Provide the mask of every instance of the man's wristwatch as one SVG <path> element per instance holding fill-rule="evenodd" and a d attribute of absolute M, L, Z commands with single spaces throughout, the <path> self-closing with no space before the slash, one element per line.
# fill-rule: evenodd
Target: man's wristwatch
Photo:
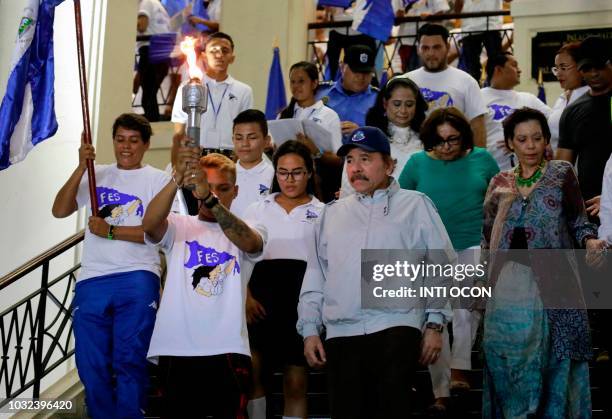
<path fill-rule="evenodd" d="M 425 328 L 434 330 L 442 334 L 444 326 L 442 324 L 433 322 L 428 322 L 425 324 Z"/>
<path fill-rule="evenodd" d="M 202 199 L 203 204 L 206 208 L 211 209 L 220 202 L 219 201 L 218 199 L 213 193 L 209 192 L 209 194 L 203 201 Z"/>

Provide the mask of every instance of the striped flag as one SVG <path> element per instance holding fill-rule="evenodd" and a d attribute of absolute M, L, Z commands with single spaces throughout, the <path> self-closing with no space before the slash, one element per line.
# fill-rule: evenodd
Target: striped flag
<path fill-rule="evenodd" d="M 0 106 L 0 171 L 24 159 L 29 151 L 37 144 L 54 135 L 58 127 L 54 107 L 54 63 L 53 40 L 53 24 L 55 7 L 64 0 L 25 0 L 21 19 L 19 23 L 6 91 Z"/>
<path fill-rule="evenodd" d="M 546 96 L 545 88 L 544 87 L 542 70 L 540 67 L 538 74 L 538 90 L 537 97 L 545 104 L 547 103 Z"/>
<path fill-rule="evenodd" d="M 280 60 L 279 48 L 275 47 L 273 51 L 273 59 L 269 75 L 267 97 L 265 114 L 267 119 L 270 120 L 276 119 L 279 112 L 287 106 L 285 87 Z"/>
<path fill-rule="evenodd" d="M 352 28 L 360 33 L 368 35 L 378 40 L 385 42 L 390 37 L 395 17 L 392 6 L 390 1 L 372 0 L 363 0 L 357 2 L 353 14 L 353 21 Z"/>

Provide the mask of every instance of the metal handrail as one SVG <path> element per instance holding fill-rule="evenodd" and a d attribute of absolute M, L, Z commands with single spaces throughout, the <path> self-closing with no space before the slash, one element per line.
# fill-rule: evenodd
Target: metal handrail
<path fill-rule="evenodd" d="M 49 279 L 50 264 L 53 259 L 80 243 L 84 238 L 84 231 L 80 231 L 57 245 L 4 276 L 0 280 L 0 291 L 37 269 L 42 268 L 40 287 L 22 299 L 0 313 L 0 344 L 2 348 L 2 355 L 0 359 L 0 388 L 3 398 L 0 402 L 0 408 L 32 387 L 32 398 L 40 397 L 42 379 L 70 358 L 74 353 L 72 338 L 71 297 L 76 279 L 76 272 L 80 267 L 79 263 L 54 279 Z"/>
<path fill-rule="evenodd" d="M 84 229 L 38 256 L 7 274 L 0 279 L 0 291 L 26 275 L 43 265 L 47 261 L 56 257 L 80 242 L 84 239 Z"/>
<path fill-rule="evenodd" d="M 464 13 L 457 13 L 435 14 L 422 17 L 423 16 L 412 16 L 396 17 L 395 20 L 394 25 L 410 22 L 435 21 L 456 19 L 486 17 L 509 16 L 511 11 L 507 10 L 499 10 L 497 11 L 487 11 Z M 348 27 L 352 26 L 352 20 L 341 20 L 343 21 L 319 22 L 314 22 L 308 23 L 307 29 L 337 28 Z"/>

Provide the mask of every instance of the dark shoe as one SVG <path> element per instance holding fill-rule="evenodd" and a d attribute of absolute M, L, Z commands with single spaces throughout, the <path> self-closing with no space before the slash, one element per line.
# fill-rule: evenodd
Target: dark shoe
<path fill-rule="evenodd" d="M 427 416 L 431 418 L 444 418 L 448 417 L 447 406 L 449 398 L 437 398 L 435 403 L 428 407 L 427 412 Z"/>

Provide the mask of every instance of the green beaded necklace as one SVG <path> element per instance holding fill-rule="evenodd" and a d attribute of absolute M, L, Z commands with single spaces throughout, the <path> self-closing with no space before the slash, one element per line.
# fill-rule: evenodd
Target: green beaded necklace
<path fill-rule="evenodd" d="M 545 164 L 544 159 L 539 165 L 537 169 L 533 174 L 533 175 L 528 178 L 523 178 L 522 176 L 520 164 L 514 169 L 515 173 L 516 182 L 519 187 L 531 187 L 535 183 L 541 178 L 543 173 L 542 170 Z"/>

